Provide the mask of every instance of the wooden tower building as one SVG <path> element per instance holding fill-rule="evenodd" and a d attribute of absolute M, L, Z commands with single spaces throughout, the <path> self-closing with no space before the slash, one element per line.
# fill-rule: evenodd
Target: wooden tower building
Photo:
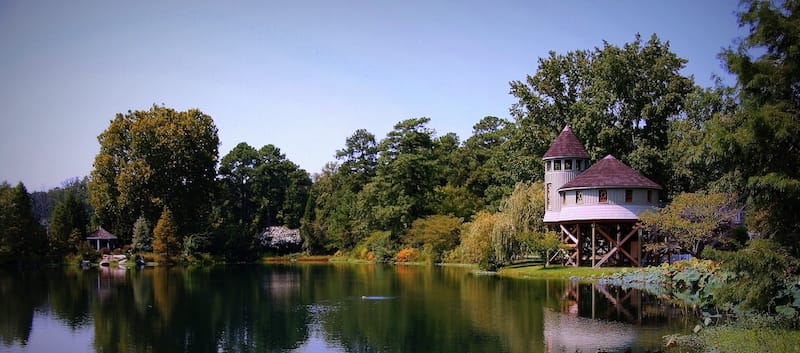
<path fill-rule="evenodd" d="M 559 232 L 568 248 L 566 263 L 570 265 L 599 267 L 603 265 L 624 266 L 641 266 L 642 235 L 638 225 L 639 215 L 646 210 L 654 209 L 657 205 L 660 186 L 610 155 L 591 166 L 589 156 L 582 144 L 567 125 L 553 142 L 543 157 L 545 165 L 545 180 L 546 206 L 544 222 Z"/>

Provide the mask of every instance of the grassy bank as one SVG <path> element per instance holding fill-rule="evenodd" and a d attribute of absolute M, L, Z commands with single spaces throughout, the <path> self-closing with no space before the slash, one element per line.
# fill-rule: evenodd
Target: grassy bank
<path fill-rule="evenodd" d="M 606 277 L 619 272 L 631 271 L 631 268 L 602 268 L 580 267 L 556 266 L 550 266 L 546 267 L 539 265 L 531 266 L 527 264 L 522 266 L 511 266 L 498 270 L 498 275 L 511 278 L 530 279 L 540 278 L 543 279 L 569 279 L 590 281 Z"/>

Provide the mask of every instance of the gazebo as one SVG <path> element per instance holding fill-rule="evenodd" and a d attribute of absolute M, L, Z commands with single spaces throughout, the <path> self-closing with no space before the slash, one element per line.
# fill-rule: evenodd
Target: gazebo
<path fill-rule="evenodd" d="M 106 247 L 111 249 L 112 243 L 116 241 L 117 237 L 103 228 L 98 226 L 98 230 L 94 232 L 89 234 L 86 238 L 91 244 L 93 240 L 95 242 L 97 251 L 101 249 L 101 244 L 105 244 L 105 248 Z"/>

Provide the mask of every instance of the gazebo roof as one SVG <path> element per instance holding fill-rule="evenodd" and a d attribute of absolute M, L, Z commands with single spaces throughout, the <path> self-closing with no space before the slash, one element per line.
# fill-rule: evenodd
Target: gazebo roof
<path fill-rule="evenodd" d="M 89 234 L 86 238 L 88 240 L 106 240 L 117 239 L 117 237 L 103 228 L 98 226 L 98 230 L 94 232 Z"/>
<path fill-rule="evenodd" d="M 566 125 L 557 138 L 553 141 L 546 153 L 544 154 L 543 159 L 562 157 L 569 157 L 590 158 L 583 145 L 573 133 L 569 125 Z"/>
<path fill-rule="evenodd" d="M 602 187 L 611 188 L 631 188 L 662 189 L 661 186 L 626 165 L 611 155 L 609 155 L 604 158 L 558 189 L 560 191 L 572 189 L 593 188 L 598 188 Z"/>

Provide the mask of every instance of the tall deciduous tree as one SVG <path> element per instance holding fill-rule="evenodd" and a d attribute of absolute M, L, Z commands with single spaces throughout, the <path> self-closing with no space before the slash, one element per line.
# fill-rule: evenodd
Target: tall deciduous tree
<path fill-rule="evenodd" d="M 216 127 L 211 117 L 196 109 L 180 111 L 165 107 L 154 106 L 149 110 L 118 114 L 108 127 L 99 137 L 100 151 L 95 160 L 90 183 L 90 200 L 100 224 L 111 229 L 124 241 L 130 241 L 133 222 L 141 214 L 152 220 L 156 219 L 164 206 L 172 210 L 179 234 L 188 234 L 199 231 L 207 227 L 211 206 L 211 194 L 215 186 L 216 167 L 219 141 Z"/>
<path fill-rule="evenodd" d="M 620 47 L 607 43 L 593 50 L 580 50 L 562 54 L 551 52 L 549 57 L 540 59 L 536 74 L 527 77 L 526 81 L 511 81 L 511 93 L 520 100 L 512 106 L 511 111 L 516 120 L 517 128 L 511 142 L 514 150 L 511 167 L 517 180 L 539 180 L 543 174 L 539 158 L 564 126 L 570 124 L 594 160 L 611 153 L 619 157 L 634 168 L 663 185 L 667 179 L 664 151 L 668 141 L 668 121 L 681 114 L 685 96 L 691 92 L 693 87 L 692 79 L 679 74 L 686 61 L 670 51 L 669 43 L 662 42 L 655 34 L 645 43 L 638 34 L 635 40 Z"/>
<path fill-rule="evenodd" d="M 286 158 L 279 148 L 270 144 L 256 150 L 245 143 L 240 143 L 222 159 L 219 172 L 226 198 L 224 206 L 232 222 L 246 226 L 254 234 L 259 233 L 269 226 L 278 225 L 285 225 L 291 228 L 299 228 L 311 187 L 311 181 L 308 173 Z"/>
<path fill-rule="evenodd" d="M 747 195 L 755 230 L 766 236 L 773 236 L 784 245 L 789 247 L 796 257 L 800 252 L 800 220 L 797 216 L 797 211 L 800 207 L 800 29 L 800 0 L 773 1 L 755 0 L 744 0 L 741 5 L 739 24 L 749 30 L 749 34 L 739 42 L 738 47 L 726 50 L 721 55 L 729 71 L 737 76 L 737 86 L 741 108 L 735 116 L 719 118 L 710 129 L 719 153 L 733 161 L 730 174 L 745 179 L 744 189 Z"/>

